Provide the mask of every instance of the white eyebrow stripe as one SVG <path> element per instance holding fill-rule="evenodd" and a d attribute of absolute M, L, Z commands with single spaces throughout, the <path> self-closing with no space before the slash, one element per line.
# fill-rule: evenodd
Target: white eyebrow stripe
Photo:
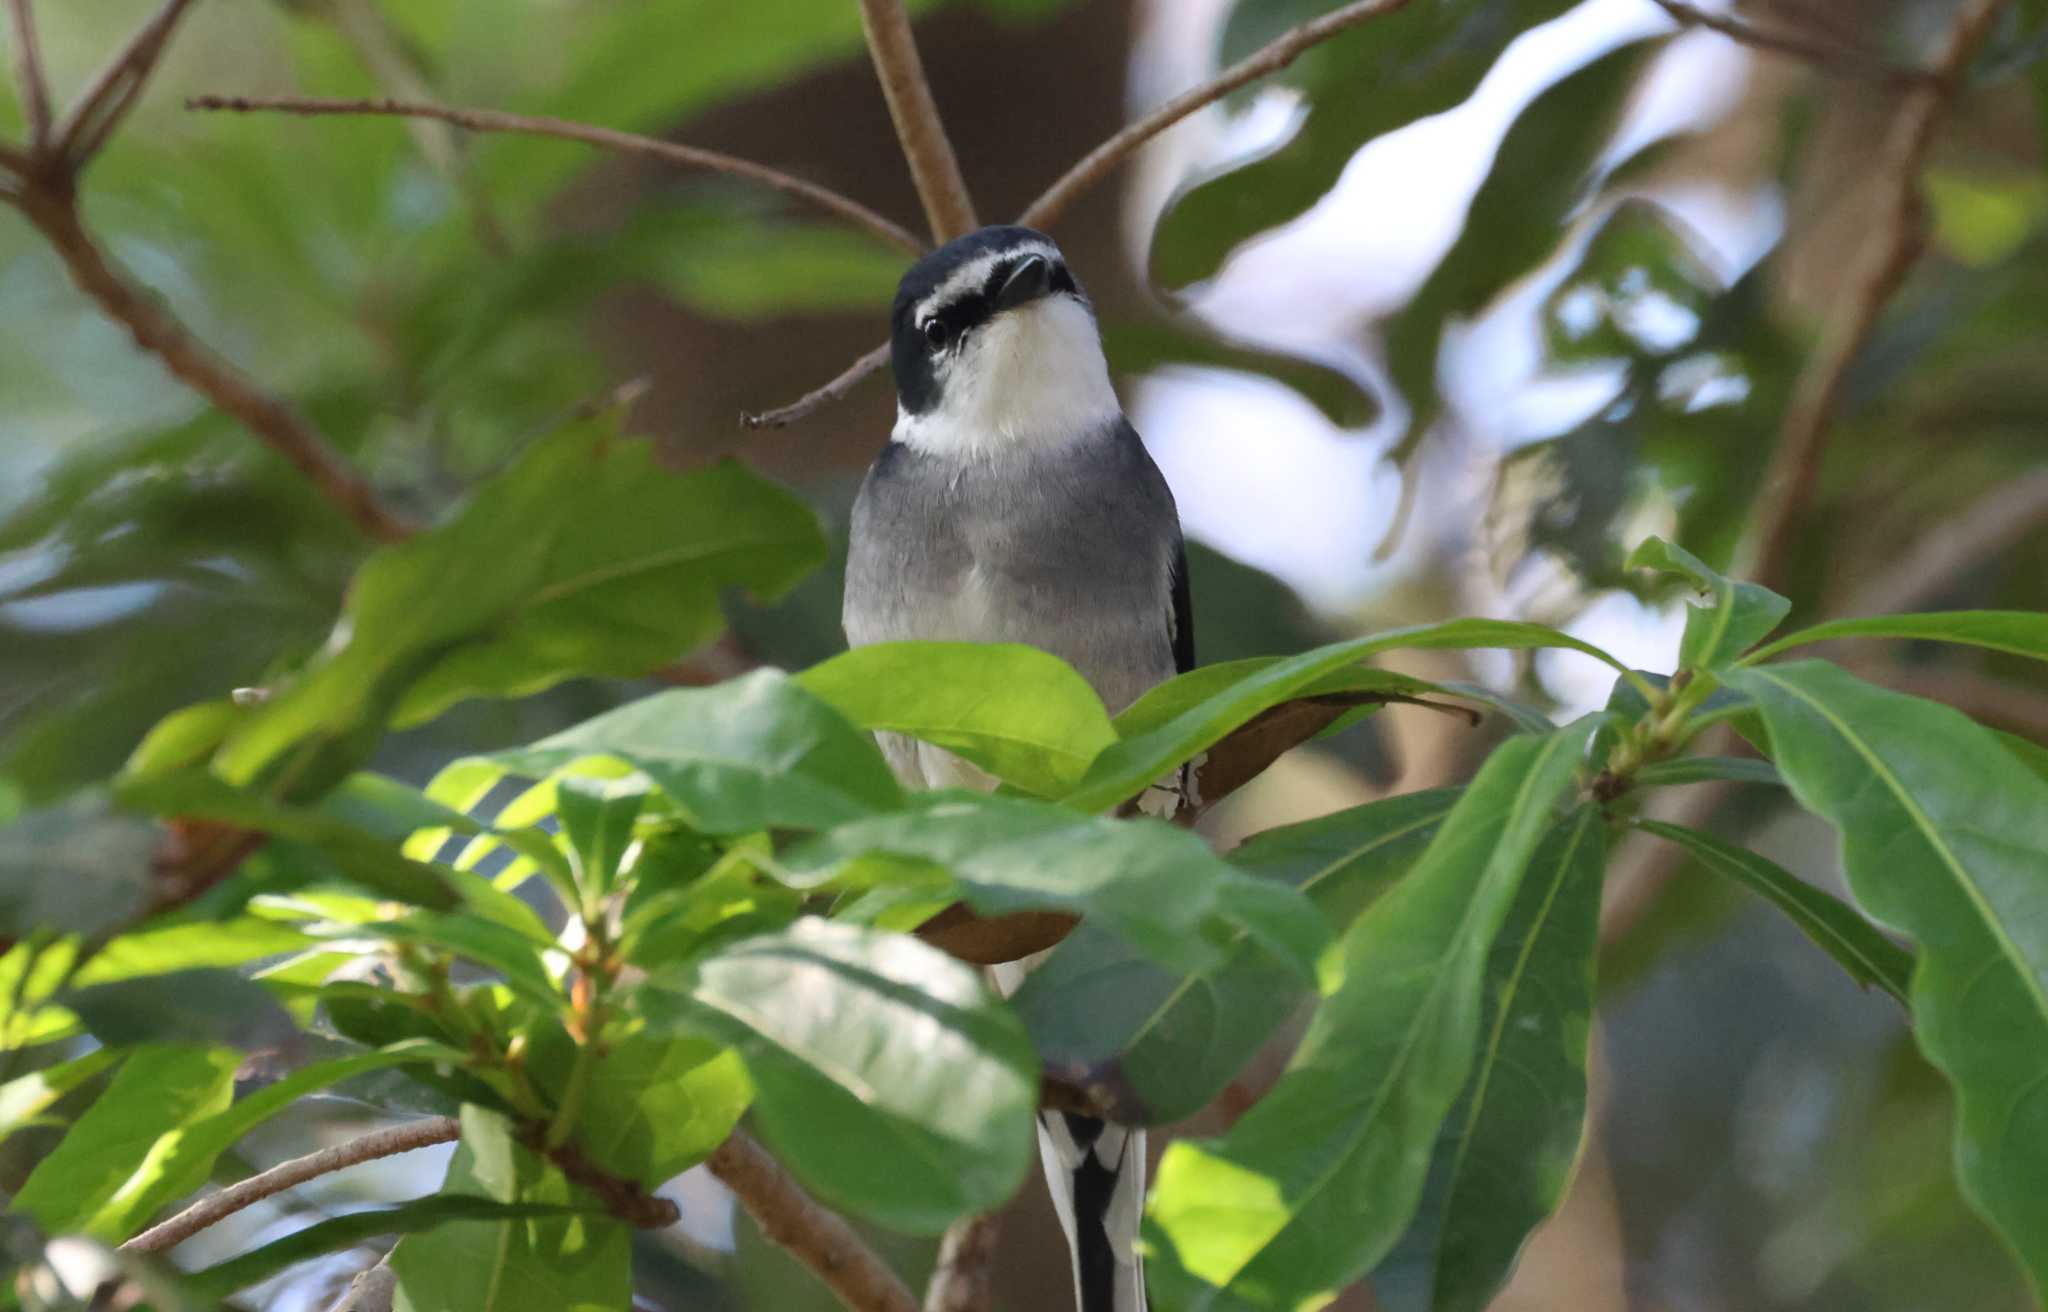
<path fill-rule="evenodd" d="M 1020 256 L 1037 254 L 1057 264 L 1061 262 L 1060 252 L 1049 242 L 1027 242 L 978 256 L 956 269 L 932 292 L 916 304 L 913 321 L 920 327 L 933 312 L 959 298 L 968 289 L 981 287 L 998 264 Z"/>

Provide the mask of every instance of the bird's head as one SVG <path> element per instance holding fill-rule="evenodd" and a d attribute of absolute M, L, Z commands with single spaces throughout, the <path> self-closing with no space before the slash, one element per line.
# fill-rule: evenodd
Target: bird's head
<path fill-rule="evenodd" d="M 1097 432 L 1121 413 L 1109 377 L 1093 312 L 1056 245 L 1043 234 L 1025 227 L 995 225 L 960 238 L 921 258 L 901 279 L 892 315 L 892 359 L 899 404 L 894 439 L 920 450 L 968 454 L 990 452 L 1022 444 L 1059 443 Z"/>

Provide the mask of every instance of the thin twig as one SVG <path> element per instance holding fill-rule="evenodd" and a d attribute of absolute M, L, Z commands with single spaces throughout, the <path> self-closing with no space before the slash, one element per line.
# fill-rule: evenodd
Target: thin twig
<path fill-rule="evenodd" d="M 992 1302 L 992 1265 L 1000 1232 L 1001 1213 L 990 1213 L 961 1219 L 945 1232 L 926 1292 L 923 1312 L 989 1312 Z"/>
<path fill-rule="evenodd" d="M 15 40 L 15 64 L 19 95 L 29 130 L 29 142 L 33 150 L 39 152 L 46 148 L 50 139 L 52 109 L 37 36 L 29 0 L 8 0 Z"/>
<path fill-rule="evenodd" d="M 1080 195 L 1093 188 L 1140 146 L 1179 121 L 1249 83 L 1289 66 L 1310 48 L 1364 22 L 1403 9 L 1410 0 L 1358 0 L 1321 17 L 1295 27 L 1206 82 L 1165 103 L 1124 128 L 1085 155 L 1025 209 L 1018 223 L 1043 228 L 1059 218 Z"/>
<path fill-rule="evenodd" d="M 942 244 L 980 226 L 956 157 L 935 104 L 902 0 L 859 0 L 866 41 L 908 165 L 935 241 Z"/>
<path fill-rule="evenodd" d="M 1982 497 L 1924 534 L 1898 560 L 1879 569 L 1869 584 L 1856 592 L 1842 612 L 1853 617 L 1899 613 L 1926 601 L 1931 594 L 2048 522 L 2048 468 L 2038 468 Z"/>
<path fill-rule="evenodd" d="M 737 1131 L 706 1161 L 707 1168 L 733 1192 L 767 1237 L 810 1267 L 853 1312 L 920 1312 L 911 1291 L 846 1221 L 814 1201 L 762 1147 L 743 1131 Z"/>
<path fill-rule="evenodd" d="M 1781 587 L 1798 521 L 1817 483 L 1828 436 L 1850 367 L 1868 342 L 1885 306 L 1899 289 L 1923 248 L 1924 224 L 1920 194 L 1920 176 L 1940 118 L 1958 90 L 1967 62 L 2002 7 L 2003 0 L 1972 0 L 1958 15 L 1928 76 L 1906 91 L 1876 165 L 1878 183 L 1890 193 L 1884 212 L 1875 217 L 1844 296 L 1824 328 L 1822 340 L 1799 379 L 1782 424 L 1779 442 L 1761 488 L 1759 508 L 1738 556 L 1744 574 L 1770 587 Z"/>
<path fill-rule="evenodd" d="M 460 1138 L 460 1125 L 454 1118 L 438 1117 L 380 1130 L 291 1160 L 220 1190 L 122 1244 L 122 1250 L 152 1253 L 168 1250 L 192 1235 L 256 1203 L 324 1175 L 367 1162 Z"/>
<path fill-rule="evenodd" d="M 1684 0 L 1652 0 L 1680 25 L 1710 30 L 1748 47 L 1798 59 L 1828 73 L 1917 80 L 1926 76 L 1917 70 L 1902 67 L 1867 49 L 1843 44 L 1830 44 L 1791 33 L 1761 30 L 1727 13 L 1706 10 Z"/>
<path fill-rule="evenodd" d="M 860 203 L 830 189 L 758 163 L 722 153 L 635 134 L 557 118 L 384 99 L 341 100 L 297 97 L 256 97 L 205 95 L 187 100 L 186 108 L 198 111 L 274 112 L 308 116 L 384 116 L 434 119 L 476 132 L 530 135 L 575 141 L 692 168 L 747 178 L 842 217 L 894 247 L 911 254 L 922 254 L 925 245 L 913 234 Z"/>
<path fill-rule="evenodd" d="M 197 340 L 158 301 L 117 272 L 84 227 L 69 190 L 31 186 L 19 197 L 19 206 L 62 259 L 77 286 L 109 316 L 126 327 L 138 347 L 158 357 L 172 373 L 243 424 L 306 475 L 324 495 L 371 536 L 388 542 L 402 539 L 412 529 L 381 504 L 367 483 L 352 471 L 304 416 L 260 387 L 235 366 Z"/>
<path fill-rule="evenodd" d="M 154 16 L 139 27 L 120 51 L 96 75 L 67 112 L 56 133 L 56 153 L 74 171 L 96 154 L 133 106 L 167 46 L 175 26 L 189 8 L 193 0 L 166 0 Z"/>
<path fill-rule="evenodd" d="M 783 427 L 803 419 L 823 407 L 839 400 L 870 375 L 883 367 L 889 360 L 891 347 L 884 343 L 862 356 L 838 376 L 792 403 L 770 411 L 742 414 L 742 426 L 752 429 Z"/>
<path fill-rule="evenodd" d="M 1126 127 L 1083 156 L 1026 208 L 1017 221 L 1025 226 L 1046 227 L 1062 216 L 1078 198 L 1096 186 L 1145 142 L 1192 113 L 1256 79 L 1288 66 L 1308 49 L 1364 21 L 1402 8 L 1410 0 L 1359 0 L 1322 17 L 1297 26 L 1203 84 L 1162 105 Z M 742 417 L 747 428 L 782 427 L 799 421 L 840 399 L 889 360 L 886 344 L 861 357 L 831 381 L 786 406 Z"/>

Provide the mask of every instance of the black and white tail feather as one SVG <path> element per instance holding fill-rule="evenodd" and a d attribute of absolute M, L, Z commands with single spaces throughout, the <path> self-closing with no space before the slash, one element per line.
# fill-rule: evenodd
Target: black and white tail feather
<path fill-rule="evenodd" d="M 1039 1114 L 1038 1139 L 1048 1189 L 1074 1257 L 1076 1307 L 1082 1312 L 1144 1312 L 1147 1306 L 1142 1261 L 1137 1249 L 1146 1185 L 1146 1131 L 1084 1116 L 1048 1111 Z"/>

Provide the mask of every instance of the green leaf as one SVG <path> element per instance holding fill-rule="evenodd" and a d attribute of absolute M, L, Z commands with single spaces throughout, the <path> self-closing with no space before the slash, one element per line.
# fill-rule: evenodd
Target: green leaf
<path fill-rule="evenodd" d="M 233 1048 L 151 1043 L 134 1049 L 107 1088 L 30 1174 L 9 1209 L 31 1217 L 48 1233 L 76 1231 L 110 1205 L 139 1170 L 148 1170 L 147 1160 L 157 1142 L 226 1109 L 232 1094 L 234 1073 L 242 1058 Z"/>
<path fill-rule="evenodd" d="M 650 444 L 617 438 L 607 420 L 568 427 L 532 445 L 446 524 L 372 555 L 355 577 L 335 637 L 303 672 L 236 728 L 215 756 L 215 768 L 230 781 L 248 783 L 296 747 L 301 788 L 332 781 L 361 758 L 363 733 L 424 721 L 466 697 L 527 695 L 576 674 L 641 675 L 713 636 L 723 627 L 719 590 L 741 586 L 764 598 L 775 598 L 824 559 L 827 551 L 815 514 L 793 497 L 729 461 L 682 475 L 658 468 Z"/>
<path fill-rule="evenodd" d="M 797 683 L 829 703 L 859 728 L 897 732 L 949 749 L 1006 782 L 1040 796 L 1057 796 L 1078 782 L 1095 756 L 1117 739 L 1103 704 L 1088 683 L 1064 661 L 1036 648 L 1015 644 L 903 642 L 867 645 L 841 654 L 797 676 Z"/>
<path fill-rule="evenodd" d="M 1378 16 L 1304 54 L 1286 80 L 1306 93 L 1309 115 L 1285 145 L 1181 195 L 1158 223 L 1152 254 L 1152 269 L 1159 280 L 1176 288 L 1209 276 L 1239 242 L 1300 215 L 1328 191 L 1357 150 L 1372 138 L 1466 102 L 1511 39 L 1571 8 L 1570 0 L 1468 0 L 1464 3 L 1412 5 Z M 1239 57 L 1293 25 L 1336 7 L 1334 0 L 1263 0 L 1234 8 L 1223 58 Z"/>
<path fill-rule="evenodd" d="M 1539 847 L 1487 960 L 1479 1046 L 1463 1093 L 1439 1136 L 1420 1213 L 1393 1257 L 1380 1268 L 1379 1279 L 1396 1273 L 1406 1255 L 1423 1270 L 1435 1312 L 1483 1312 L 1504 1284 L 1527 1237 L 1556 1208 L 1576 1163 L 1586 1115 L 1586 1056 L 1591 1024 L 1600 897 L 1606 855 L 1604 822 L 1597 807 L 1584 806 L 1552 828 Z"/>
<path fill-rule="evenodd" d="M 151 822 L 115 810 L 102 793 L 78 794 L 50 807 L 27 811 L 0 828 L 0 939 L 21 939 L 40 929 L 92 934 L 121 923 L 138 911 L 149 884 L 151 856 L 160 833 Z"/>
<path fill-rule="evenodd" d="M 1681 785 L 1711 781 L 1726 781 L 1777 786 L 1783 786 L 1783 778 L 1771 763 L 1751 758 L 1706 756 L 1691 756 L 1650 763 L 1635 771 L 1634 783 L 1646 787 Z"/>
<path fill-rule="evenodd" d="M 1758 584 L 1733 581 L 1681 547 L 1652 536 L 1641 543 L 1625 562 L 1630 569 L 1646 568 L 1686 578 L 1711 599 L 1709 607 L 1688 604 L 1680 655 L 1682 668 L 1713 671 L 1725 667 L 1772 632 L 1790 611 L 1790 601 Z"/>
<path fill-rule="evenodd" d="M 462 1140 L 449 1166 L 441 1197 L 476 1197 L 501 1203 L 565 1207 L 581 1214 L 550 1218 L 451 1221 L 401 1239 L 389 1259 L 399 1278 L 395 1312 L 616 1312 L 631 1303 L 630 1236 L 625 1226 L 607 1216 L 588 1192 L 567 1182 L 561 1172 L 515 1142 L 508 1118 L 471 1104 L 461 1108 Z"/>
<path fill-rule="evenodd" d="M 607 1171 L 654 1188 L 704 1159 L 728 1137 L 751 1100 L 752 1088 L 739 1055 L 730 1048 L 698 1038 L 635 1034 L 606 1039 L 602 1058 L 591 1065 L 576 1131 L 576 1143 L 588 1159 Z M 560 1106 L 574 1055 L 574 1041 L 557 1026 L 535 1028 L 529 1072 L 543 1094 Z"/>
<path fill-rule="evenodd" d="M 538 775 L 591 756 L 611 757 L 641 770 L 671 798 L 691 827 L 711 835 L 737 834 L 765 828 L 819 829 L 898 806 L 903 795 L 873 741 L 792 680 L 769 669 L 710 688 L 671 690 L 638 700 L 518 751 L 487 758 L 506 771 Z"/>
<path fill-rule="evenodd" d="M 75 988 L 188 970 L 242 966 L 260 959 L 297 952 L 311 946 L 314 940 L 292 926 L 256 916 L 242 916 L 224 920 L 204 920 L 156 926 L 115 936 L 79 969 L 72 981 Z"/>
<path fill-rule="evenodd" d="M 1200 669 L 1155 689 L 1118 719 L 1122 739 L 1099 756 L 1078 788 L 1063 799 L 1065 805 L 1088 811 L 1106 810 L 1134 796 L 1172 768 L 1202 752 L 1263 711 L 1315 688 L 1320 680 L 1378 653 L 1402 649 L 1564 648 L 1590 655 L 1631 679 L 1639 677 L 1603 650 L 1545 626 L 1511 621 L 1464 619 L 1341 642 L 1266 664 L 1227 687 L 1213 690 Z M 1183 679 L 1204 690 L 1204 698 L 1160 721 L 1166 706 L 1181 706 Z"/>
<path fill-rule="evenodd" d="M 1946 642 L 1985 648 L 2048 661 L 2048 612 L 2012 611 L 1962 611 L 1885 616 L 1831 621 L 1797 631 L 1749 655 L 1744 664 L 1752 664 L 1795 647 L 1842 638 L 1867 637 Z"/>
<path fill-rule="evenodd" d="M 1406 1227 L 1420 1200 L 1432 1143 L 1472 1068 L 1484 1000 L 1487 957 L 1557 801 L 1570 785 L 1598 718 L 1589 717 L 1548 735 L 1513 737 L 1493 752 L 1409 875 L 1358 918 L 1326 972 L 1325 999 L 1287 1070 L 1271 1092 L 1220 1139 L 1177 1141 L 1166 1152 L 1148 1210 L 1147 1237 L 1158 1257 L 1152 1277 L 1187 1306 L 1205 1302 L 1221 1290 L 1257 1306 L 1285 1308 L 1336 1290 L 1378 1262 Z"/>
<path fill-rule="evenodd" d="M 800 888 L 877 872 L 871 857 L 897 858 L 881 875 L 915 880 L 935 866 L 951 874 L 964 900 L 984 915 L 1040 909 L 1076 913 L 1133 944 L 1159 962 L 1193 970 L 1215 965 L 1232 931 L 1245 930 L 1284 963 L 1292 963 L 1303 977 L 1328 936 L 1322 921 L 1299 897 L 1275 884 L 1241 875 L 1192 833 L 1157 821 L 1081 816 L 1058 805 L 969 793 L 936 791 L 914 795 L 901 811 L 838 827 L 791 849 L 777 861 L 776 875 Z"/>
<path fill-rule="evenodd" d="M 2014 1249 L 2039 1295 L 2048 1284 L 2048 1138 L 2048 884 L 2048 784 L 2025 768 L 1986 730 L 1952 709 L 1869 685 L 1823 662 L 1746 669 L 1731 677 L 1760 706 L 1776 761 L 1801 803 L 1831 821 L 1841 834 L 1844 866 L 1853 896 L 1875 919 L 1912 937 L 1919 951 L 1911 992 L 1915 1040 L 1957 1090 L 1957 1171 L 1964 1192 Z"/>
<path fill-rule="evenodd" d="M 217 969 L 195 969 L 114 981 L 69 991 L 60 999 L 100 1042 L 115 1046 L 155 1041 L 247 1042 L 250 1034 L 284 1035 L 292 1031 L 289 1018 L 267 990 L 236 972 Z"/>
<path fill-rule="evenodd" d="M 1181 975 L 1165 969 L 1086 919 L 1026 979 L 1011 999 L 1047 1069 L 1083 1085 L 1111 1090 L 1116 1120 L 1136 1124 L 1168 1123 L 1192 1115 L 1211 1101 L 1308 997 L 1299 977 L 1254 941 L 1239 939 L 1215 968 Z M 1362 907 L 1405 873 L 1424 850 L 1457 793 L 1441 789 L 1402 795 L 1255 836 L 1230 854 L 1231 865 L 1298 889 L 1336 926 L 1348 925 Z"/>
<path fill-rule="evenodd" d="M 84 1055 L 10 1080 L 0 1085 L 0 1145 L 19 1130 L 36 1123 L 38 1118 L 65 1095 L 96 1076 L 126 1055 L 114 1049 L 101 1048 Z"/>
<path fill-rule="evenodd" d="M 994 998 L 975 970 L 910 937 L 806 918 L 785 931 L 736 942 L 680 970 L 657 975 L 631 996 L 654 1034 L 705 1034 L 738 1047 L 756 1087 L 755 1115 L 762 1133 L 781 1159 L 827 1202 L 896 1229 L 935 1234 L 958 1216 L 1000 1205 L 1017 1189 L 1032 1154 L 1037 1065 L 1017 1019 Z"/>
<path fill-rule="evenodd" d="M 600 1207 L 534 1202 L 505 1202 L 463 1194 L 436 1194 L 389 1207 L 371 1209 L 328 1218 L 228 1260 L 203 1268 L 187 1277 L 189 1288 L 206 1297 L 221 1299 L 313 1258 L 358 1246 L 368 1240 L 382 1236 L 419 1234 L 453 1221 L 508 1223 L 581 1214 L 603 1214 Z"/>
<path fill-rule="evenodd" d="M 375 921 L 363 924 L 326 922 L 310 926 L 308 932 L 319 938 L 346 940 L 383 938 L 441 948 L 496 971 L 514 991 L 550 1010 L 564 1008 L 568 1001 L 540 956 L 540 947 L 524 935 L 497 923 L 471 916 L 418 911 L 401 920 Z"/>
<path fill-rule="evenodd" d="M 612 885 L 633 833 L 633 828 L 651 788 L 644 776 L 608 781 L 565 778 L 556 783 L 556 809 L 561 819 L 578 884 L 587 898 L 602 898 Z"/>
<path fill-rule="evenodd" d="M 1784 912 L 1811 939 L 1839 963 L 1859 984 L 1879 986 L 1903 1004 L 1907 1003 L 1914 955 L 1882 934 L 1853 909 L 1766 858 L 1701 831 L 1649 819 L 1637 819 L 1634 826 L 1683 847 L 1707 869 L 1749 887 Z"/>
<path fill-rule="evenodd" d="M 2004 747 L 2037 775 L 2048 781 L 2048 748 L 2016 735 L 1994 731 L 1997 738 Z"/>

